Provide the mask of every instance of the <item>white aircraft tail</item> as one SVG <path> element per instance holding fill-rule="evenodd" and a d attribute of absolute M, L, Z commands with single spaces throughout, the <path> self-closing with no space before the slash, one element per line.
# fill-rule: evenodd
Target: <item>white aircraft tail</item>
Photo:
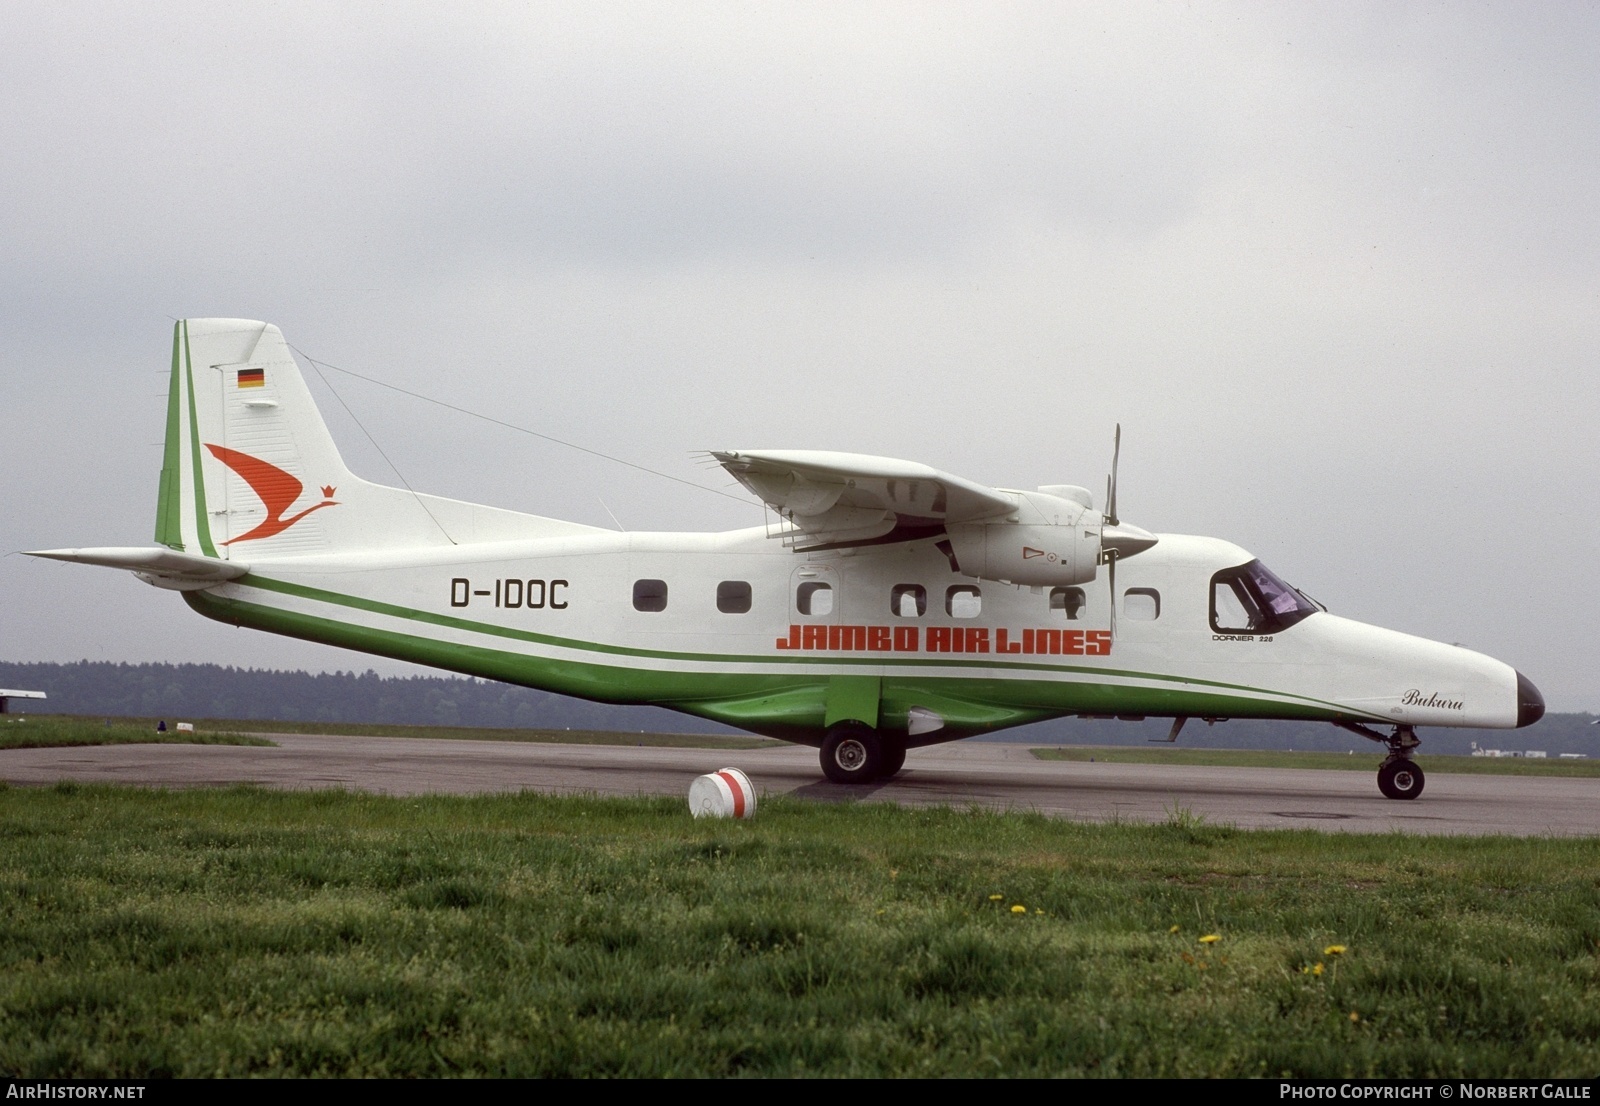
<path fill-rule="evenodd" d="M 371 483 L 354 476 L 345 465 L 278 327 L 260 322 L 226 319 L 196 319 L 176 323 L 155 540 L 170 549 L 212 558 L 258 561 L 307 555 L 537 538 L 590 529 L 578 525 L 440 498 Z"/>

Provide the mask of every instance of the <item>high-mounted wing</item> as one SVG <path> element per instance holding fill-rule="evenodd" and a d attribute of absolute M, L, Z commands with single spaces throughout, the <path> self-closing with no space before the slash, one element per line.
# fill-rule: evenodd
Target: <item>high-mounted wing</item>
<path fill-rule="evenodd" d="M 794 527 L 788 536 L 803 547 L 812 548 L 906 540 L 940 531 L 950 525 L 1003 517 L 1018 510 L 1017 495 L 990 488 L 918 463 L 865 455 L 820 451 L 713 451 L 712 456 L 737 480 Z"/>
<path fill-rule="evenodd" d="M 1094 511 L 1090 493 L 1081 487 L 1054 484 L 1031 491 L 990 488 L 917 463 L 856 454 L 808 451 L 725 451 L 711 454 L 734 478 L 769 505 L 789 524 L 779 535 L 800 552 L 936 538 L 957 571 L 967 575 L 1025 585 L 1069 585 L 1095 580 L 1098 565 L 1113 557 L 1128 557 L 1155 544 L 1157 538 L 1137 527 L 1110 520 Z"/>

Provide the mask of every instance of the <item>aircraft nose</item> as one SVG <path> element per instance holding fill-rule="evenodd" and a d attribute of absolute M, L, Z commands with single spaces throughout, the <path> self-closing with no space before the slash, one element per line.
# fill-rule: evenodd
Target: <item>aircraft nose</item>
<path fill-rule="evenodd" d="M 1528 678 L 1518 671 L 1517 676 L 1517 697 L 1518 707 L 1517 728 L 1529 726 L 1541 719 L 1545 712 L 1545 703 L 1541 694 Z"/>

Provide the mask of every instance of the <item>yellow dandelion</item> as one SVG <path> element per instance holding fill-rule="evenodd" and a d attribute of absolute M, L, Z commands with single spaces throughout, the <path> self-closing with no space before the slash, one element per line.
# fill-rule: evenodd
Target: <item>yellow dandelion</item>
<path fill-rule="evenodd" d="M 1336 944 L 1325 947 L 1324 956 L 1336 956 L 1343 955 L 1346 951 L 1346 946 Z"/>
<path fill-rule="evenodd" d="M 1010 909 L 1013 914 L 1026 914 L 1027 910 L 1025 906 L 1021 904 L 1015 904 Z"/>
<path fill-rule="evenodd" d="M 1177 934 L 1180 930 L 1180 926 L 1174 923 L 1169 929 L 1169 934 Z"/>
<path fill-rule="evenodd" d="M 1045 912 L 1040 908 L 1035 908 L 1034 914 L 1039 915 L 1043 915 Z"/>
<path fill-rule="evenodd" d="M 1352 1024 L 1360 1023 L 1361 1018 L 1357 1011 L 1352 1010 L 1349 1015 L 1349 1019 Z"/>
<path fill-rule="evenodd" d="M 989 897 L 989 901 L 994 902 L 998 902 L 1003 900 L 1004 896 L 1000 894 L 991 894 Z"/>
<path fill-rule="evenodd" d="M 1199 943 L 1210 945 L 1220 941 L 1220 934 L 1207 934 L 1198 938 Z"/>
<path fill-rule="evenodd" d="M 1310 972 L 1310 968 L 1306 966 L 1302 966 L 1300 970 L 1302 974 L 1307 974 Z"/>
<path fill-rule="evenodd" d="M 1320 977 L 1324 972 L 1324 966 L 1322 962 L 1318 962 L 1312 967 L 1311 972 L 1312 975 Z"/>

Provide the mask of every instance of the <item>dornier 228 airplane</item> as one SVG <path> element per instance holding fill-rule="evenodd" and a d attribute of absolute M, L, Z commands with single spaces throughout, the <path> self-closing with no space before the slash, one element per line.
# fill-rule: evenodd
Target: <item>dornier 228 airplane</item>
<path fill-rule="evenodd" d="M 41 550 L 36 556 L 126 569 L 220 621 L 594 700 L 663 706 L 819 749 L 823 773 L 838 784 L 885 780 L 900 770 L 910 749 L 1064 715 L 1173 717 L 1172 740 L 1188 718 L 1325 719 L 1387 746 L 1377 782 L 1388 798 L 1417 798 L 1425 779 L 1414 759 L 1418 726 L 1523 727 L 1544 714 L 1535 685 L 1504 663 L 1470 651 L 1343 619 L 1321 608 L 1241 548 L 1216 538 L 1148 533 L 1117 518 L 1114 471 L 1102 512 L 1079 486 L 994 489 L 909 461 L 831 452 L 728 450 L 711 456 L 780 517 L 779 525 L 718 533 L 624 533 L 415 493 L 362 481 L 346 468 L 278 328 L 258 322 L 209 318 L 176 324 L 154 547 Z"/>

